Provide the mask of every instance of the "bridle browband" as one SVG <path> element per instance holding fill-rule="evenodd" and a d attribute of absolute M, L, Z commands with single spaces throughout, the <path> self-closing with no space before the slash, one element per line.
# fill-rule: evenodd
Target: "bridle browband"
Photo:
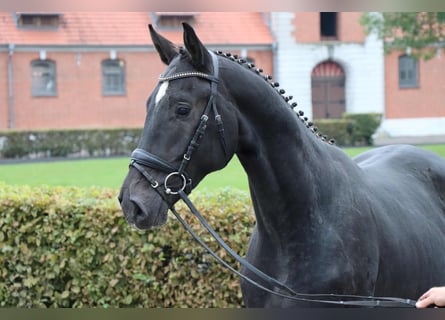
<path fill-rule="evenodd" d="M 217 109 L 216 102 L 219 66 L 217 56 L 209 50 L 213 64 L 213 75 L 200 72 L 182 72 L 169 75 L 162 75 L 158 78 L 160 82 L 196 77 L 210 81 L 211 89 L 210 96 L 199 123 L 178 168 L 157 156 L 138 147 L 132 152 L 130 165 L 140 172 L 168 205 L 172 213 L 197 242 L 212 256 L 225 267 L 251 284 L 265 291 L 283 298 L 300 301 L 349 306 L 376 307 L 414 307 L 416 302 L 410 299 L 353 295 L 321 294 L 306 294 L 296 292 L 278 280 L 267 275 L 234 252 L 218 235 L 210 226 L 193 204 L 187 195 L 192 190 L 192 181 L 186 170 L 193 154 L 198 148 L 206 130 L 210 112 L 214 113 L 221 144 L 227 160 L 227 153 L 224 135 L 224 129 L 222 119 Z M 176 210 L 173 203 L 166 198 L 170 195 L 178 195 L 204 227 L 229 254 L 242 265 L 271 287 L 282 291 L 275 291 L 242 274 L 227 263 L 212 250 L 207 245 L 192 229 Z M 167 174 L 162 185 L 144 169 L 147 167 Z"/>

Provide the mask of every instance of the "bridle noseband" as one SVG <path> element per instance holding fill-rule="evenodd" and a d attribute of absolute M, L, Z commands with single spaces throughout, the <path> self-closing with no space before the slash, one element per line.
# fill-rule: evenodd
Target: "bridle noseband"
<path fill-rule="evenodd" d="M 227 160 L 227 153 L 222 119 L 217 109 L 216 102 L 219 66 L 217 56 L 209 50 L 213 64 L 213 75 L 197 72 L 182 72 L 169 75 L 161 75 L 159 79 L 161 82 L 193 77 L 201 78 L 210 81 L 211 87 L 210 97 L 201 117 L 199 123 L 178 168 L 157 156 L 138 147 L 132 152 L 130 165 L 141 173 L 169 206 L 169 208 L 183 226 L 202 247 L 220 263 L 234 273 L 253 285 L 265 291 L 283 298 L 300 301 L 349 306 L 380 307 L 415 307 L 415 301 L 409 299 L 352 295 L 320 294 L 306 294 L 296 292 L 281 282 L 267 275 L 234 252 L 218 235 L 211 227 L 186 195 L 192 190 L 192 181 L 186 170 L 193 154 L 198 148 L 206 130 L 210 112 L 213 111 L 223 150 Z M 165 195 L 178 195 L 207 230 L 224 249 L 241 264 L 262 280 L 269 286 L 281 290 L 282 292 L 273 290 L 242 274 L 224 261 L 213 251 L 202 240 L 182 218 Z M 147 172 L 146 167 L 163 172 L 167 174 L 162 184 Z M 178 183 L 174 184 L 175 177 Z"/>

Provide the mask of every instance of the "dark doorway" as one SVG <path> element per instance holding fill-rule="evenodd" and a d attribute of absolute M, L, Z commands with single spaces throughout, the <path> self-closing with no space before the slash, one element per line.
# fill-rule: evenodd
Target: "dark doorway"
<path fill-rule="evenodd" d="M 327 61 L 317 65 L 313 70 L 311 78 L 312 86 L 312 105 L 313 117 L 314 119 L 337 118 L 341 118 L 346 109 L 345 106 L 345 76 L 342 67 L 336 63 L 331 61 Z"/>

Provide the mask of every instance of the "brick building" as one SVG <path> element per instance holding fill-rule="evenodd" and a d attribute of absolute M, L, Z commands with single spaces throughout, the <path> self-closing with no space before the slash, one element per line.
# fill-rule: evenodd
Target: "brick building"
<path fill-rule="evenodd" d="M 361 13 L 355 12 L 340 13 L 331 12 L 327 13 L 311 12 L 285 13 L 271 13 L 271 24 L 278 47 L 275 56 L 275 72 L 282 85 L 297 98 L 300 106 L 310 118 L 340 118 L 343 112 L 355 113 L 376 112 L 384 112 L 384 59 L 382 42 L 374 36 L 365 36 L 363 29 L 358 23 Z"/>
<path fill-rule="evenodd" d="M 0 17 L 0 104 L 0 130 L 17 129 L 142 127 L 145 116 L 145 101 L 165 68 L 151 42 L 147 26 L 151 22 L 164 35 L 175 43 L 182 44 L 182 30 L 181 21 L 187 21 L 194 26 L 202 41 L 211 48 L 225 50 L 245 56 L 262 66 L 266 72 L 272 73 L 272 52 L 273 38 L 260 13 L 151 13 L 93 12 L 45 14 L 39 13 L 15 13 L 1 12 Z"/>
<path fill-rule="evenodd" d="M 421 60 L 417 61 L 409 56 L 404 52 L 395 52 L 385 57 L 385 119 L 376 134 L 376 142 L 381 144 L 401 142 L 420 143 L 445 143 L 445 58 L 442 51 L 438 50 L 436 56 L 430 60 L 426 61 Z"/>
<path fill-rule="evenodd" d="M 0 16 L 0 119 L 0 130 L 13 129 L 141 127 L 145 116 L 145 101 L 164 69 L 151 42 L 146 25 L 152 23 L 164 35 L 175 43 L 182 44 L 181 21 L 187 21 L 193 25 L 202 41 L 210 48 L 229 51 L 251 59 L 277 80 L 286 91 L 294 96 L 300 107 L 311 118 L 337 118 L 344 112 L 354 113 L 377 112 L 385 116 L 376 136 L 377 143 L 406 142 L 445 142 L 445 82 L 441 81 L 445 70 L 445 61 L 440 52 L 429 62 L 417 61 L 405 53 L 394 53 L 384 56 L 383 43 L 373 35 L 366 35 L 358 21 L 362 13 L 356 12 L 274 12 L 270 13 L 238 12 L 217 13 L 203 12 L 146 13 L 92 12 L 50 14 L 2 12 Z"/>
<path fill-rule="evenodd" d="M 322 118 L 337 117 L 343 112 L 355 113 L 374 112 L 383 113 L 383 121 L 375 136 L 375 143 L 382 144 L 403 142 L 410 143 L 422 143 L 445 142 L 445 81 L 443 81 L 445 72 L 445 59 L 440 48 L 432 61 L 419 61 L 404 52 L 394 52 L 386 56 L 383 51 L 383 42 L 372 35 L 365 35 L 359 20 L 361 13 L 357 12 L 280 12 L 270 14 L 270 24 L 277 46 L 274 56 L 274 71 L 280 82 L 298 99 L 300 107 L 313 118 Z"/>

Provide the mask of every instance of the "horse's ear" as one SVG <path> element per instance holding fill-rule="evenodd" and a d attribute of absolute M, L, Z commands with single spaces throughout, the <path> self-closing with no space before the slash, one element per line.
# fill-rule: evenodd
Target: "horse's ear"
<path fill-rule="evenodd" d="M 211 71 L 211 66 L 210 68 L 212 58 L 206 48 L 201 42 L 197 36 L 193 28 L 188 24 L 183 22 L 184 36 L 184 44 L 188 52 L 190 53 L 194 67 L 202 71 Z"/>
<path fill-rule="evenodd" d="M 161 60 L 167 65 L 171 64 L 170 63 L 173 59 L 178 53 L 175 45 L 167 39 L 162 36 L 154 30 L 153 26 L 150 23 L 148 26 L 153 43 L 160 56 Z"/>

